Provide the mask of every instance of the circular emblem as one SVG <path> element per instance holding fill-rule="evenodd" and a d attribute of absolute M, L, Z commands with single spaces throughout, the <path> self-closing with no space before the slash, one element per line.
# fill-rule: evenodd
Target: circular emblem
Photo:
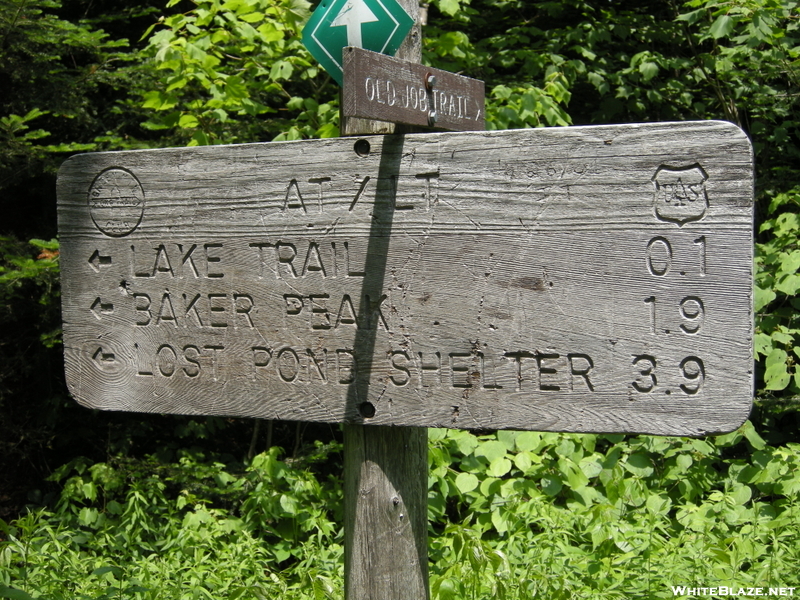
<path fill-rule="evenodd" d="M 144 208 L 144 193 L 141 185 L 132 173 L 122 168 L 112 167 L 100 173 L 95 179 L 89 189 L 88 202 L 91 216 L 97 228 L 106 235 L 112 237 L 122 237 L 128 235 L 136 229 L 142 220 Z"/>

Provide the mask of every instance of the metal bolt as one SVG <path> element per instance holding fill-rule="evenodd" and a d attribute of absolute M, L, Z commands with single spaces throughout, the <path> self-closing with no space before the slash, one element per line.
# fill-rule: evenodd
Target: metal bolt
<path fill-rule="evenodd" d="M 433 127 L 438 120 L 438 115 L 436 111 L 430 111 L 429 115 L 428 116 L 428 122 L 429 126 Z"/>
<path fill-rule="evenodd" d="M 437 80 L 436 76 L 432 74 L 428 73 L 426 76 L 426 82 L 425 80 L 426 88 L 428 91 L 432 91 L 436 84 Z"/>

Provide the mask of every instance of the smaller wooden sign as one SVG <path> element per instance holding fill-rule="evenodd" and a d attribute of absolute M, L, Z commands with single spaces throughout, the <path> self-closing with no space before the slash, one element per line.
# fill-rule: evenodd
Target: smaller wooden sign
<path fill-rule="evenodd" d="M 343 117 L 354 117 L 455 131 L 485 130 L 485 101 L 484 82 L 354 47 L 345 47 L 343 54 L 344 77 L 342 111 Z"/>

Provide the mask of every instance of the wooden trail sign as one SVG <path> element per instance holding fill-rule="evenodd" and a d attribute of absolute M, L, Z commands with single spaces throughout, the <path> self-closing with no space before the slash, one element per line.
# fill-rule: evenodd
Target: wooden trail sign
<path fill-rule="evenodd" d="M 484 82 L 354 47 L 348 47 L 343 50 L 344 82 L 342 101 L 342 116 L 355 117 L 456 131 L 485 130 L 485 95 Z"/>
<path fill-rule="evenodd" d="M 693 435 L 733 430 L 749 415 L 752 390 L 752 150 L 743 132 L 727 122 L 691 122 L 470 133 L 449 133 L 88 154 L 74 157 L 62 166 L 58 180 L 66 370 L 71 393 L 83 405 L 103 409 L 391 425 Z"/>

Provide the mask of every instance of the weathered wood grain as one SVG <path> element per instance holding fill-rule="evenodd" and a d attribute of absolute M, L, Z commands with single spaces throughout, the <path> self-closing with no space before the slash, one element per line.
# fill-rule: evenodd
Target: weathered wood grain
<path fill-rule="evenodd" d="M 345 595 L 346 600 L 427 600 L 430 596 L 428 572 L 427 507 L 428 455 L 427 429 L 422 427 L 367 426 L 347 423 L 344 427 Z M 377 235 L 370 234 L 365 259 L 371 263 L 370 277 L 364 278 L 359 297 L 381 298 L 385 282 L 388 237 Z M 415 27 L 398 52 L 400 58 L 419 63 L 421 52 L 419 8 L 418 0 L 401 0 L 403 7 L 415 21 Z M 385 126 L 380 122 L 352 118 L 341 115 L 343 131 L 355 134 L 366 134 Z M 346 404 L 357 405 L 360 398 L 369 396 L 370 379 L 356 379 L 349 384 Z M 377 337 L 377 327 L 358 331 L 353 346 L 363 348 L 366 354 L 373 354 Z M 382 223 L 391 223 L 395 209 L 392 203 L 375 204 L 372 216 L 372 227 L 380 227 Z M 361 416 L 371 414 L 369 404 L 361 404 Z M 343 95 L 347 97 L 349 81 L 345 81 Z M 366 154 L 366 148 L 361 141 L 360 154 Z M 405 127 L 392 125 L 396 132 Z"/>
<path fill-rule="evenodd" d="M 428 480 L 427 445 L 427 429 L 414 427 L 402 427 L 346 425 L 344 439 L 345 487 L 345 598 L 371 600 L 424 600 L 429 597 L 427 554 L 427 484 Z"/>
<path fill-rule="evenodd" d="M 449 133 L 77 155 L 62 166 L 58 181 L 66 368 L 71 393 L 83 404 L 102 409 L 247 416 L 314 421 L 431 426 L 697 435 L 732 430 L 748 416 L 752 390 L 752 152 L 746 136 L 733 125 L 719 121 L 471 133 Z M 375 341 L 368 351 L 358 345 L 367 333 Z M 369 245 L 382 250 L 366 258 Z"/>
<path fill-rule="evenodd" d="M 453 131 L 485 130 L 485 95 L 483 82 L 444 71 L 357 48 L 349 47 L 343 51 L 344 83 L 342 95 L 342 116 L 355 117 Z"/>

